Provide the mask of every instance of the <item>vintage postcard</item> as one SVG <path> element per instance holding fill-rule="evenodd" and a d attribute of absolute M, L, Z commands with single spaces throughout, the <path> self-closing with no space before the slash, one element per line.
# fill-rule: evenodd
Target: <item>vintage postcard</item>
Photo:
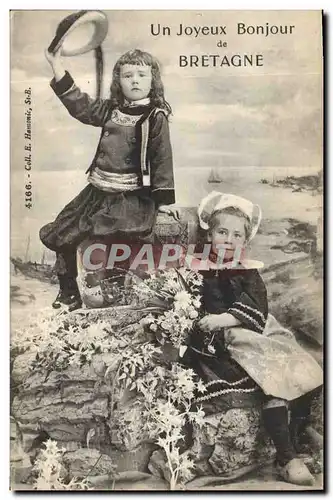
<path fill-rule="evenodd" d="M 323 196 L 323 11 L 229 11 L 13 10 L 11 16 L 11 333 L 10 482 L 12 490 L 267 490 L 323 490 Z"/>

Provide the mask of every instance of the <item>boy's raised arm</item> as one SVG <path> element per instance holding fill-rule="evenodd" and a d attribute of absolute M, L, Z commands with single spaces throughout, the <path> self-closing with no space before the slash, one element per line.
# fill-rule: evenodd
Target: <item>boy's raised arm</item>
<path fill-rule="evenodd" d="M 72 116 L 83 123 L 99 127 L 103 126 L 110 111 L 110 101 L 102 99 L 93 99 L 87 94 L 82 92 L 77 86 L 68 71 L 64 69 L 59 49 L 54 55 L 45 50 L 46 57 L 52 68 L 54 76 L 51 82 L 51 87 Z"/>

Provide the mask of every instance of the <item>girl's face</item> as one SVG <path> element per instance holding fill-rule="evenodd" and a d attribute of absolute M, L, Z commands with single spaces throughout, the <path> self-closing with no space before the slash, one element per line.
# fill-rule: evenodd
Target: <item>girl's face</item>
<path fill-rule="evenodd" d="M 145 65 L 141 65 L 125 64 L 120 67 L 120 85 L 123 93 L 126 99 L 130 101 L 136 101 L 148 97 L 151 87 L 152 79 L 151 66 Z"/>
<path fill-rule="evenodd" d="M 227 214 L 221 214 L 218 222 L 210 232 L 210 239 L 212 246 L 212 250 L 216 255 L 224 249 L 225 253 L 224 258 L 227 260 L 232 259 L 235 251 L 237 247 L 243 249 L 246 245 L 245 223 L 244 219 L 235 215 Z"/>

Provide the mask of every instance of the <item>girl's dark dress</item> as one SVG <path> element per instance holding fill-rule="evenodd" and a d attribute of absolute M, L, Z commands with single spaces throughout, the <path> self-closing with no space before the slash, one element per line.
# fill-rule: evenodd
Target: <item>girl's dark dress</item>
<path fill-rule="evenodd" d="M 241 322 L 241 326 L 259 333 L 263 332 L 268 314 L 267 293 L 263 280 L 256 269 L 217 270 L 202 271 L 203 277 L 203 308 L 205 314 L 215 314 L 230 313 Z M 208 390 L 201 399 L 207 401 L 224 393 L 229 389 L 253 389 L 257 385 L 249 377 L 245 370 L 235 361 L 231 358 L 224 344 L 224 328 L 217 332 L 206 334 L 197 330 L 191 334 L 189 347 L 185 354 L 183 362 L 194 370 L 207 385 Z"/>

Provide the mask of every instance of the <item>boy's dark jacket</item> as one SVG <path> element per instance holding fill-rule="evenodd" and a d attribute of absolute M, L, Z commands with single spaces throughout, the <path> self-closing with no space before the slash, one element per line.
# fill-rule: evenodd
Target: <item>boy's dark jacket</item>
<path fill-rule="evenodd" d="M 172 154 L 170 141 L 168 121 L 163 111 L 149 106 L 124 107 L 117 109 L 112 109 L 110 99 L 93 99 L 88 94 L 81 92 L 68 72 L 64 76 L 60 81 L 51 80 L 51 87 L 72 116 L 83 123 L 102 128 L 102 132 L 95 156 L 88 172 L 97 167 L 102 170 L 115 173 L 138 173 L 142 185 L 148 186 L 151 190 L 151 194 L 157 205 L 174 203 L 175 199 Z M 144 130 L 149 130 L 146 145 L 145 143 Z"/>

